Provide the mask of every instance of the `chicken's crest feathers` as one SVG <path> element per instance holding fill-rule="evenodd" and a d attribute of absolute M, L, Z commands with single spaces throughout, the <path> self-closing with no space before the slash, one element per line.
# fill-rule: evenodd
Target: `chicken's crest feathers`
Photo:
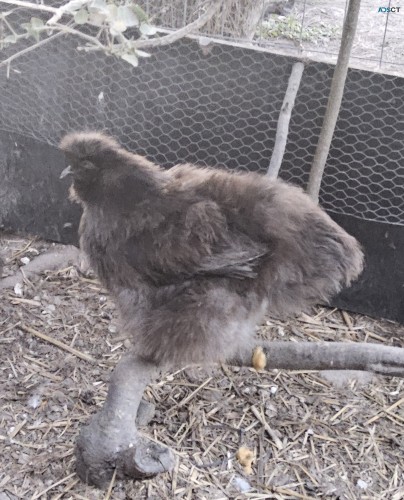
<path fill-rule="evenodd" d="M 117 141 L 100 132 L 75 132 L 66 135 L 60 142 L 60 148 L 66 156 L 70 165 L 61 173 L 62 177 L 69 174 L 73 176 L 73 186 L 76 198 L 81 202 L 113 207 L 121 211 L 130 211 L 134 205 L 148 198 L 161 189 L 165 182 L 164 171 L 144 157 L 128 151 L 121 147 Z"/>
<path fill-rule="evenodd" d="M 94 159 L 102 155 L 114 153 L 121 149 L 119 143 L 114 139 L 100 132 L 74 132 L 66 135 L 61 141 L 59 148 L 69 156 L 77 160 L 86 160 Z"/>

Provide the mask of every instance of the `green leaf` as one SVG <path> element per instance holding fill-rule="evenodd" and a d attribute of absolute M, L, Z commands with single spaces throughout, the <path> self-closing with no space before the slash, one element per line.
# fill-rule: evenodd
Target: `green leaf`
<path fill-rule="evenodd" d="M 110 31 L 111 35 L 116 36 L 124 32 L 127 28 L 127 27 L 123 21 L 120 21 L 116 20 L 114 21 L 113 21 L 110 27 Z"/>
<path fill-rule="evenodd" d="M 148 53 L 141 50 L 136 50 L 136 54 L 138 57 L 142 57 L 144 58 L 149 57 L 152 55 Z"/>
<path fill-rule="evenodd" d="M 30 23 L 32 28 L 34 29 L 38 29 L 43 27 L 44 26 L 44 22 L 40 18 L 32 17 Z"/>
<path fill-rule="evenodd" d="M 106 14 L 109 21 L 113 21 L 117 19 L 117 15 L 118 9 L 116 5 L 112 4 L 108 4 L 106 10 Z"/>
<path fill-rule="evenodd" d="M 135 4 L 133 5 L 130 6 L 130 7 L 133 11 L 137 17 L 140 23 L 143 23 L 148 21 L 148 18 L 146 13 L 139 5 Z"/>
<path fill-rule="evenodd" d="M 75 13 L 74 18 L 75 23 L 80 25 L 81 24 L 86 24 L 89 18 L 89 14 L 87 10 L 85 9 L 81 9 Z"/>
<path fill-rule="evenodd" d="M 63 8 L 63 10 L 67 12 L 73 13 L 81 9 L 87 2 L 87 0 L 70 0 Z"/>
<path fill-rule="evenodd" d="M 99 27 L 103 25 L 105 21 L 106 17 L 102 14 L 97 12 L 90 12 L 89 15 L 88 22 L 94 25 Z"/>
<path fill-rule="evenodd" d="M 44 23 L 41 19 L 33 17 L 32 19 L 31 17 L 30 23 L 23 23 L 21 26 L 25 29 L 27 33 L 27 37 L 32 37 L 37 41 L 41 40 L 40 39 L 40 34 L 39 30 L 43 28 L 44 27 Z"/>
<path fill-rule="evenodd" d="M 88 8 L 90 12 L 96 12 L 105 13 L 105 12 L 107 9 L 107 4 L 105 0 L 93 0 L 88 4 Z"/>
<path fill-rule="evenodd" d="M 139 20 L 137 16 L 135 14 L 130 7 L 126 6 L 119 6 L 117 10 L 117 20 L 124 22 L 127 27 L 131 27 L 138 26 L 139 24 Z"/>
<path fill-rule="evenodd" d="M 0 40 L 0 42 L 2 42 L 6 44 L 12 44 L 17 42 L 17 39 L 15 35 L 8 35 L 2 40 Z"/>
<path fill-rule="evenodd" d="M 124 60 L 130 64 L 135 67 L 137 67 L 139 62 L 137 57 L 133 54 L 124 54 L 120 57 Z"/>
<path fill-rule="evenodd" d="M 142 23 L 140 26 L 140 31 L 143 35 L 150 36 L 156 34 L 157 30 L 154 26 L 151 25 L 146 23 Z"/>

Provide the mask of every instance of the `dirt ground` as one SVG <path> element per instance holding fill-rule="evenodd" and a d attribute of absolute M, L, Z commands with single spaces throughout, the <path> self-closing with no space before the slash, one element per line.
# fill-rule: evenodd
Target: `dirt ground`
<path fill-rule="evenodd" d="M 347 2 L 343 0 L 327 0 L 320 2 L 316 0 L 296 0 L 292 10 L 284 14 L 284 20 L 277 18 L 286 28 L 286 36 L 267 39 L 266 43 L 275 50 L 326 62 L 336 62 L 340 41 Z M 398 13 L 388 13 L 377 12 L 379 7 L 387 7 L 389 2 L 369 0 L 362 0 L 355 39 L 351 56 L 350 65 L 358 68 L 404 75 L 404 5 Z M 391 6 L 400 6 L 400 2 L 391 2 Z"/>
<path fill-rule="evenodd" d="M 178 459 L 174 472 L 143 482 L 115 481 L 110 493 L 84 485 L 75 474 L 74 444 L 79 429 L 105 400 L 109 373 L 129 343 L 119 332 L 114 305 L 93 276 L 83 276 L 75 266 L 66 265 L 63 269 L 43 272 L 35 281 L 32 277 L 20 286 L 0 291 L 1 399 L 0 430 L 0 499 L 180 499 L 216 500 L 223 499 L 384 499 L 399 500 L 404 498 L 404 380 L 366 376 L 362 382 L 349 376 L 346 381 L 330 373 L 273 371 L 259 374 L 250 369 L 219 366 L 206 371 L 194 367 L 167 374 L 147 389 L 145 397 L 156 404 L 156 414 L 145 432 L 174 449 Z M 371 342 L 404 347 L 404 326 L 327 308 L 320 308 L 310 315 L 286 323 L 269 318 L 257 333 L 267 338 L 316 341 L 333 339 L 357 342 Z M 3 275 L 12 275 L 22 264 L 49 250 L 50 243 L 8 236 L 0 240 L 0 250 L 7 260 Z M 252 474 L 247 475 L 234 456 L 240 446 L 246 446 L 256 454 Z M 267 431 L 269 426 L 279 439 L 277 446 Z M 61 341 L 60 346 L 52 345 L 50 339 Z"/>
<path fill-rule="evenodd" d="M 336 499 L 404 500 L 404 380 L 391 377 L 347 377 L 315 372 L 273 371 L 259 374 L 250 369 L 221 366 L 207 370 L 188 368 L 168 374 L 147 389 L 145 397 L 156 405 L 156 414 L 145 432 L 174 449 L 178 458 L 174 472 L 143 482 L 115 481 L 110 492 L 97 490 L 82 483 L 75 474 L 74 445 L 78 430 L 103 403 L 111 370 L 129 343 L 119 330 L 114 305 L 93 275 L 82 275 L 75 266 L 67 265 L 61 270 L 43 272 L 37 280 L 27 279 L 18 286 L 0 291 L 0 500 L 42 499 L 186 499 L 190 500 L 249 499 Z M 270 339 L 297 341 L 336 340 L 377 343 L 404 347 L 404 326 L 328 308 L 319 308 L 311 316 L 303 315 L 294 321 L 284 322 L 269 318 L 257 334 Z M 376 70 L 381 52 L 386 15 L 377 13 L 378 4 L 370 0 L 363 0 L 354 52 L 354 65 Z M 4 276 L 13 275 L 23 264 L 50 249 L 50 243 L 6 235 L 0 241 L 0 250 L 7 259 Z M 404 6 L 402 13 L 390 15 L 382 69 L 404 73 Z M 306 3 L 305 25 L 342 22 L 345 2 Z M 306 55 L 319 58 L 338 49 L 338 39 L 325 38 L 303 44 Z M 247 475 L 236 459 L 236 451 L 244 445 L 256 454 L 252 474 Z M 282 40 L 277 45 L 295 50 L 297 42 Z M 267 431 L 269 425 L 282 444 L 277 446 Z M 303 1 L 294 7 L 296 15 L 303 15 Z M 59 340 L 59 346 L 52 344 L 49 339 Z"/>

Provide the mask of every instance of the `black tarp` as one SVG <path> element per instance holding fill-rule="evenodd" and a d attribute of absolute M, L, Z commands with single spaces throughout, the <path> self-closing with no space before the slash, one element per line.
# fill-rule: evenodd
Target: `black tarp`
<path fill-rule="evenodd" d="M 294 59 L 288 57 L 236 47 L 214 44 L 204 51 L 194 42 L 184 40 L 171 46 L 160 48 L 136 69 L 123 61 L 97 53 L 77 52 L 74 40 L 64 37 L 15 60 L 8 79 L 5 70 L 0 72 L 0 223 L 4 228 L 67 243 L 76 243 L 80 208 L 67 200 L 68 180 L 58 180 L 66 161 L 55 146 L 64 133 L 71 130 L 102 129 L 112 134 L 125 146 L 166 167 L 182 162 L 224 166 L 230 169 L 265 171 L 269 163 L 275 139 L 277 120 Z M 404 78 L 351 69 L 348 74 L 341 110 L 330 150 L 322 186 L 321 203 L 340 224 L 361 241 L 367 257 L 366 269 L 360 281 L 333 303 L 351 310 L 404 322 Z M 292 116 L 288 141 L 280 176 L 296 184 L 305 185 L 322 123 L 333 70 L 332 65 L 307 61 Z"/>
<path fill-rule="evenodd" d="M 0 173 L 2 181 L 0 191 L 0 222 L 3 229 L 15 231 L 25 234 L 34 234 L 53 241 L 78 244 L 77 233 L 80 215 L 80 207 L 68 200 L 67 195 L 70 181 L 66 179 L 60 180 L 59 175 L 65 165 L 65 157 L 55 148 L 15 134 L 0 132 Z M 360 241 L 365 251 L 366 265 L 360 280 L 333 300 L 332 305 L 351 311 L 394 320 L 404 323 L 404 226 L 364 220 L 352 216 L 330 213 L 332 218 Z"/>

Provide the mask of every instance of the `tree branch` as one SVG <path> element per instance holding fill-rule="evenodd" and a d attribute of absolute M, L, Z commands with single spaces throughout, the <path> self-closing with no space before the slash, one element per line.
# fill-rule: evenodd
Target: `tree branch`
<path fill-rule="evenodd" d="M 79 37 L 89 42 L 93 46 L 83 48 L 86 50 L 102 50 L 106 53 L 116 54 L 121 49 L 132 51 L 138 49 L 165 46 L 171 44 L 197 30 L 204 26 L 222 6 L 223 0 L 211 2 L 204 13 L 195 21 L 180 29 L 162 37 L 150 39 L 128 40 L 122 35 L 123 43 L 117 44 L 110 46 L 104 45 L 95 37 L 86 34 L 78 30 L 56 22 L 64 13 L 74 15 L 65 10 L 67 4 L 59 8 L 50 7 L 36 4 L 22 0 L 0 0 L 3 3 L 25 8 L 53 13 L 55 15 L 46 23 L 51 25 L 37 31 L 44 31 L 47 29 L 57 30 L 64 33 L 68 33 Z M 46 43 L 48 39 L 39 42 L 26 49 L 17 53 L 0 63 L 0 67 L 5 65 L 9 65 L 11 61 L 26 53 L 31 51 Z M 55 36 L 50 38 L 55 39 Z"/>
<path fill-rule="evenodd" d="M 88 35 L 74 28 L 61 24 L 56 23 L 51 26 L 47 27 L 46 29 L 52 30 L 56 29 L 79 37 L 97 46 L 101 49 L 107 50 L 105 49 L 107 49 L 96 37 Z"/>
<path fill-rule="evenodd" d="M 64 34 L 63 32 L 59 32 L 54 35 L 48 37 L 35 43 L 32 45 L 14 54 L 8 58 L 0 62 L 0 68 L 11 63 L 11 62 L 19 57 L 32 51 L 44 45 L 49 42 L 54 40 Z"/>
<path fill-rule="evenodd" d="M 327 342 L 316 343 L 312 342 L 274 342 L 268 341 L 261 344 L 266 357 L 266 369 L 307 370 L 362 370 L 384 375 L 404 377 L 404 348 L 392 347 L 369 343 Z M 241 358 L 234 361 L 237 366 L 252 366 L 252 352 L 248 350 L 242 354 Z"/>
<path fill-rule="evenodd" d="M 144 40 L 134 41 L 133 46 L 135 49 L 159 47 L 168 45 L 188 35 L 193 32 L 198 30 L 204 26 L 215 14 L 221 7 L 223 3 L 223 0 L 213 1 L 203 14 L 196 20 L 182 28 L 163 37 Z"/>
<path fill-rule="evenodd" d="M 8 4 L 9 5 L 21 7 L 33 10 L 41 11 L 45 12 L 54 13 L 54 14 L 58 12 L 58 9 L 53 7 L 42 5 L 44 4 L 37 4 L 30 2 L 29 2 L 22 0 L 0 0 L 0 3 Z"/>
<path fill-rule="evenodd" d="M 76 448 L 77 472 L 81 479 L 90 484 L 102 487 L 108 484 L 116 469 L 117 477 L 141 479 L 149 478 L 159 473 L 171 470 L 175 462 L 174 455 L 170 449 L 149 439 L 138 431 L 136 427 L 136 419 L 144 390 L 147 384 L 157 377 L 159 370 L 157 366 L 146 362 L 129 353 L 122 358 L 117 365 L 112 375 L 105 404 L 99 413 L 94 416 L 89 425 L 81 429 Z"/>
<path fill-rule="evenodd" d="M 0 68 L 6 65 L 8 65 L 14 60 L 21 56 L 34 50 L 44 45 L 49 42 L 54 40 L 64 34 L 68 33 L 79 37 L 93 44 L 96 49 L 101 50 L 107 50 L 107 47 L 104 47 L 102 43 L 95 37 L 90 36 L 75 29 L 71 27 L 66 25 L 55 24 L 50 27 L 45 27 L 37 30 L 38 32 L 49 31 L 53 31 L 57 30 L 58 33 L 43 39 L 24 49 L 14 54 L 5 60 L 0 62 Z"/>
<path fill-rule="evenodd" d="M 68 14 L 72 15 L 72 13 L 68 11 L 68 8 L 71 4 L 71 2 L 66 3 L 68 4 L 63 4 L 62 6 L 57 9 L 57 11 L 47 22 L 48 25 L 52 25 L 58 22 L 64 14 Z M 87 2 L 87 0 L 81 0 L 81 7 L 85 5 Z M 76 6 L 78 11 L 78 3 Z"/>
<path fill-rule="evenodd" d="M 349 62 L 350 55 L 355 35 L 360 7 L 360 0 L 350 0 L 349 3 L 343 28 L 341 45 L 336 66 L 334 72 L 327 107 L 312 166 L 310 172 L 309 183 L 308 181 L 307 192 L 316 203 L 318 201 L 321 183 L 330 147 L 342 100 Z"/>
<path fill-rule="evenodd" d="M 85 482 L 101 487 L 107 485 L 114 473 L 119 478 L 127 478 L 144 479 L 172 469 L 175 463 L 173 452 L 168 448 L 149 439 L 137 430 L 135 419 L 138 414 L 144 389 L 159 373 L 159 367 L 144 361 L 129 353 L 120 360 L 112 375 L 106 401 L 100 412 L 94 416 L 89 425 L 81 429 L 76 448 L 77 473 Z M 373 344 L 359 344 L 336 342 L 315 343 L 311 342 L 265 342 L 261 345 L 267 361 L 266 369 L 323 370 L 363 370 L 385 375 L 404 377 L 404 349 Z M 251 351 L 247 349 L 233 364 L 244 366 L 253 365 Z"/>
<path fill-rule="evenodd" d="M 278 121 L 275 144 L 271 158 L 270 164 L 267 172 L 267 176 L 272 179 L 276 179 L 280 169 L 284 154 L 288 136 L 289 128 L 289 124 L 296 96 L 299 89 L 302 76 L 304 69 L 304 64 L 301 62 L 297 62 L 293 65 L 288 84 Z"/>

